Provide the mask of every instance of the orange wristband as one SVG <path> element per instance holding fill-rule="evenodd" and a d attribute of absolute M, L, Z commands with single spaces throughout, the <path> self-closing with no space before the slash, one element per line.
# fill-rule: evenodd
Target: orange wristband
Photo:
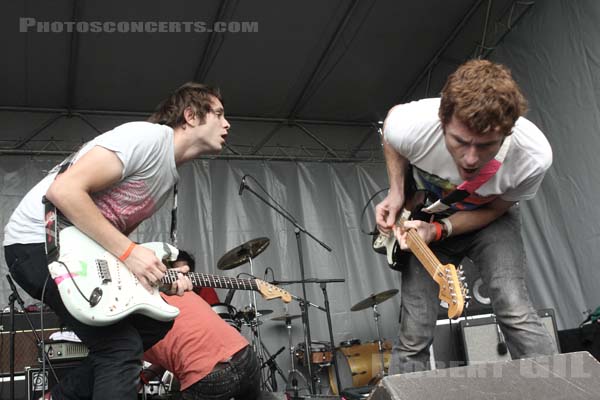
<path fill-rule="evenodd" d="M 441 224 L 437 222 L 433 222 L 434 225 L 436 229 L 436 235 L 434 240 L 437 241 L 439 241 L 442 237 L 442 228 Z"/>
<path fill-rule="evenodd" d="M 123 262 L 128 258 L 135 246 L 137 246 L 138 245 L 134 242 L 131 242 L 127 249 L 125 251 L 120 257 L 119 255 L 119 260 Z"/>

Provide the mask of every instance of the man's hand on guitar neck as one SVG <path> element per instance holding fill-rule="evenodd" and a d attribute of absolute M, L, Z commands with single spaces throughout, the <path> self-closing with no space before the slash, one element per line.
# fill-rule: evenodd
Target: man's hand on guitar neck
<path fill-rule="evenodd" d="M 437 233 L 435 225 L 424 221 L 416 220 L 410 220 L 400 224 L 394 226 L 394 234 L 399 243 L 402 250 L 409 250 L 407 243 L 407 234 L 409 230 L 416 230 L 417 234 L 421 237 L 426 244 L 428 244 L 434 241 Z"/>
<path fill-rule="evenodd" d="M 178 271 L 177 275 L 178 277 L 177 281 L 173 282 L 170 288 L 163 290 L 165 294 L 171 295 L 175 295 L 182 296 L 185 291 L 190 291 L 193 289 L 193 285 L 190 279 L 186 274 L 190 271 L 188 264 L 177 267 L 170 268 L 173 270 Z"/>

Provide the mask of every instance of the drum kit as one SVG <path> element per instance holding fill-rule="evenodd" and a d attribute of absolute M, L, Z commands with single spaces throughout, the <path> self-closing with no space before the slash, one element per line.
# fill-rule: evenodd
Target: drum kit
<path fill-rule="evenodd" d="M 271 317 L 270 321 L 284 323 L 287 330 L 290 367 L 286 377 L 273 358 L 278 354 L 271 355 L 261 339 L 259 326 L 263 323 L 262 317 L 272 314 L 273 310 L 257 309 L 255 294 L 253 293 L 253 303 L 239 310 L 229 304 L 233 293 L 231 290 L 225 302 L 213 305 L 213 310 L 232 326 L 241 332 L 243 325 L 251 328 L 251 343 L 261 362 L 262 368 L 269 366 L 270 374 L 264 381 L 266 385 L 263 390 L 277 391 L 276 372 L 286 384 L 286 391 L 294 397 L 316 394 L 321 395 L 339 394 L 339 385 L 343 388 L 362 386 L 375 383 L 386 374 L 390 359 L 391 342 L 382 340 L 380 331 L 378 305 L 396 295 L 399 290 L 393 289 L 371 295 L 351 307 L 352 312 L 362 311 L 371 307 L 377 330 L 377 341 L 363 343 L 358 339 L 352 339 L 341 342 L 337 347 L 333 345 L 333 336 L 331 332 L 331 321 L 325 285 L 332 282 L 343 282 L 342 279 L 319 280 L 315 279 L 306 279 L 302 283 L 320 283 L 325 297 L 325 308 L 319 306 L 294 296 L 295 299 L 326 312 L 330 331 L 330 342 L 312 341 L 307 347 L 306 332 L 304 341 L 294 346 L 292 334 L 293 321 L 301 319 L 305 323 L 305 307 L 301 307 L 302 314 L 284 314 Z M 253 277 L 253 259 L 265 250 L 269 244 L 269 238 L 258 238 L 249 241 L 225 253 L 218 261 L 217 268 L 221 270 L 233 269 L 248 262 Z M 279 285 L 298 283 L 302 281 L 273 281 Z"/>

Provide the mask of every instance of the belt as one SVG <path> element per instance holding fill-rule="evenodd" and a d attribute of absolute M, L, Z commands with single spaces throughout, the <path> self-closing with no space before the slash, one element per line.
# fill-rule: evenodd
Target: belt
<path fill-rule="evenodd" d="M 217 371 L 225 369 L 231 366 L 233 362 L 235 362 L 242 358 L 246 353 L 250 347 L 246 346 L 240 350 L 226 360 L 217 363 L 211 372 L 211 373 Z"/>

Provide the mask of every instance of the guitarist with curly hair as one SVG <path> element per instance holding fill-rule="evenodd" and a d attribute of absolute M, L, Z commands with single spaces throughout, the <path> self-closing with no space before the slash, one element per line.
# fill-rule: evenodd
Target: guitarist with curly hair
<path fill-rule="evenodd" d="M 439 98 L 422 100 L 395 106 L 389 112 L 384 124 L 383 146 L 390 186 L 389 194 L 376 208 L 376 222 L 383 235 L 395 235 L 402 253 L 401 320 L 399 335 L 393 348 L 390 373 L 401 373 L 428 369 L 429 347 L 432 343 L 439 303 L 436 296 L 436 284 L 408 248 L 407 240 L 416 233 L 426 243 L 441 262 L 458 264 L 465 255 L 473 260 L 489 290 L 492 306 L 512 357 L 521 358 L 554 353 L 551 340 L 531 304 L 525 282 L 525 253 L 520 231 L 519 202 L 534 197 L 552 161 L 551 147 L 544 135 L 533 123 L 522 117 L 526 110 L 526 100 L 506 67 L 486 60 L 471 60 L 460 66 L 448 79 Z M 417 189 L 426 193 L 429 200 L 418 211 L 424 217 L 396 225 L 406 201 L 405 180 L 409 177 L 413 179 Z"/>

